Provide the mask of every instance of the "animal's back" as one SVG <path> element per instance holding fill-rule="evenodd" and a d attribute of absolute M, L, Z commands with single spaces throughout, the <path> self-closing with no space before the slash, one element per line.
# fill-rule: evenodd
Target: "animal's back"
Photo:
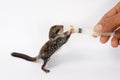
<path fill-rule="evenodd" d="M 59 37 L 55 39 L 47 41 L 43 47 L 42 47 L 40 51 L 40 55 L 39 55 L 42 59 L 47 58 L 48 58 L 58 49 L 64 44 L 65 44 L 66 40 L 67 40 L 66 37 L 67 36 L 63 37 Z"/>

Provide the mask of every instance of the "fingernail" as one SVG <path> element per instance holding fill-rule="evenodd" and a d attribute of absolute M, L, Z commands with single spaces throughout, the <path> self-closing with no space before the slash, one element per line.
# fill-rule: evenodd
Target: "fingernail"
<path fill-rule="evenodd" d="M 103 28 L 102 25 L 98 24 L 97 24 L 94 29 L 96 32 L 100 32 Z"/>

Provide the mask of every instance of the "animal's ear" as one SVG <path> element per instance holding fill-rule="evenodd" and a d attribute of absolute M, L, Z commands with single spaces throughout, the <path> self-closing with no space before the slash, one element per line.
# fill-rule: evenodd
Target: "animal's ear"
<path fill-rule="evenodd" d="M 54 30 L 56 26 L 57 25 L 55 25 L 51 27 L 49 31 L 49 39 L 54 38 L 55 31 Z"/>
<path fill-rule="evenodd" d="M 54 39 L 63 28 L 63 25 L 55 25 L 51 27 L 49 33 L 49 39 Z"/>

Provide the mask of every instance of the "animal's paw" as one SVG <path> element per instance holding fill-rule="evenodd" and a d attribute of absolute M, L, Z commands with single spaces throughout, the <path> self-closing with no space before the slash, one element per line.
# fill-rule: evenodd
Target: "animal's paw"
<path fill-rule="evenodd" d="M 70 26 L 69 29 L 70 34 L 73 33 L 77 32 L 76 31 L 76 28 L 72 26 Z"/>
<path fill-rule="evenodd" d="M 71 26 L 70 31 L 70 33 L 75 33 L 75 31 L 74 27 Z"/>
<path fill-rule="evenodd" d="M 51 72 L 50 71 L 50 70 L 43 68 L 42 70 L 47 73 Z"/>

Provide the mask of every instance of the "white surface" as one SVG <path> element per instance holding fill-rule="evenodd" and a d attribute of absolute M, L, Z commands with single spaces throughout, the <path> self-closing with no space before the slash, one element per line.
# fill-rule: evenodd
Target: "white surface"
<path fill-rule="evenodd" d="M 120 47 L 116 48 L 115 49 L 110 46 L 110 41 L 106 44 L 102 45 L 99 41 L 99 39 L 95 39 L 89 36 L 82 35 L 78 34 L 73 34 L 67 43 L 58 51 L 52 56 L 47 66 L 51 71 L 51 72 L 47 74 L 42 71 L 41 68 L 42 62 L 34 63 L 26 61 L 21 59 L 15 58 L 10 55 L 12 51 L 21 52 L 32 56 L 36 56 L 38 54 L 39 50 L 42 46 L 48 39 L 48 32 L 50 27 L 55 24 L 72 25 L 77 25 L 94 28 L 94 26 L 104 14 L 116 4 L 119 0 L 58 0 L 60 1 L 54 0 L 18 0 L 0 0 L 0 80 L 120 80 Z"/>

